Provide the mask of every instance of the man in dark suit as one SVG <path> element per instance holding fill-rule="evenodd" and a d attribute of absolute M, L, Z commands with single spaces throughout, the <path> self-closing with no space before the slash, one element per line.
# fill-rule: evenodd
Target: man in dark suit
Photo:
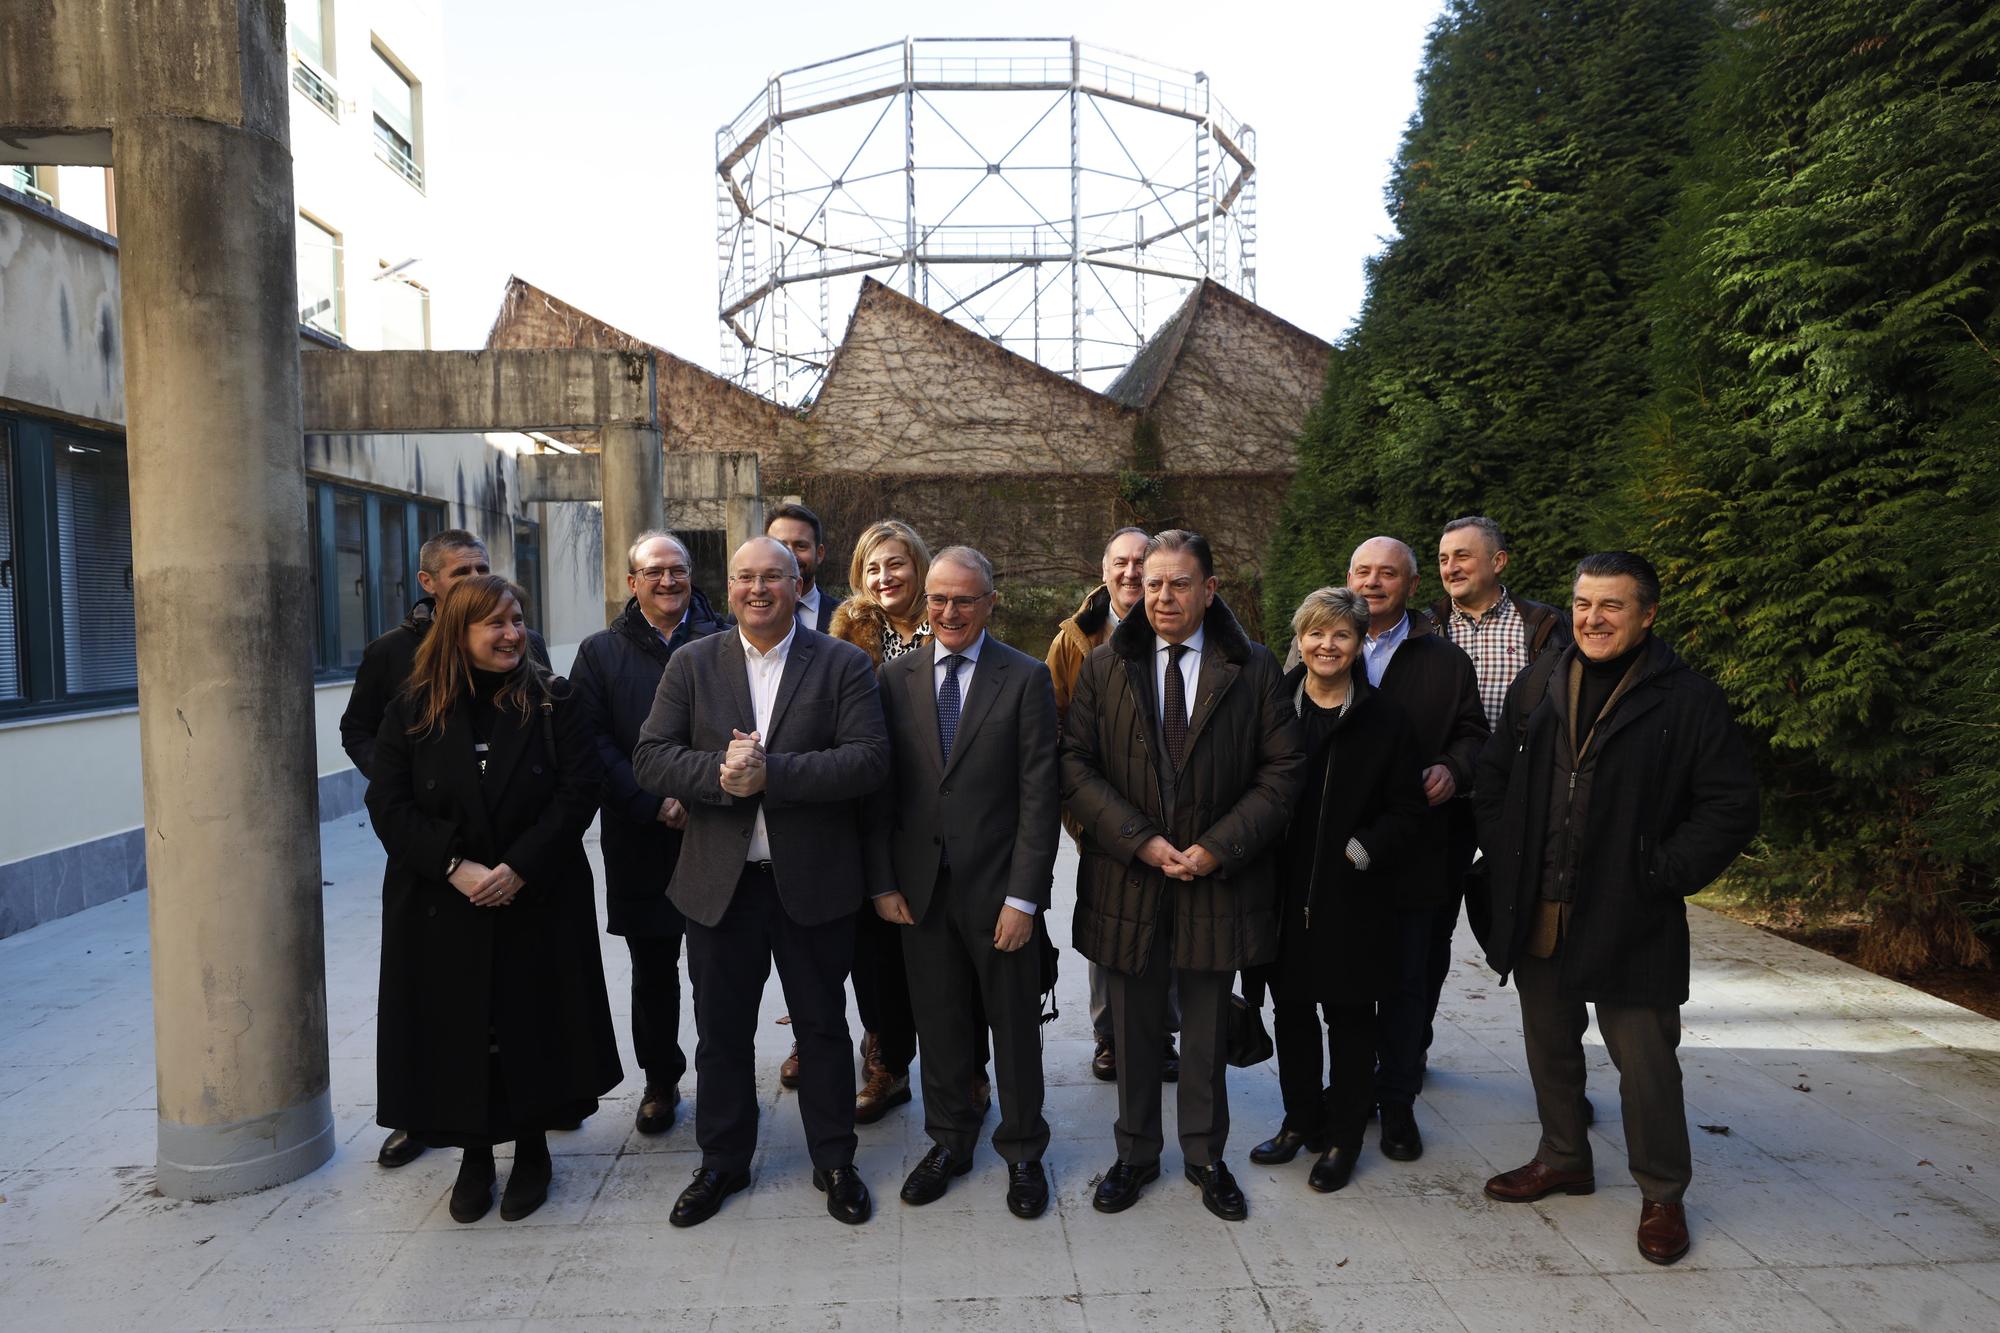
<path fill-rule="evenodd" d="M 893 754 L 891 787 L 876 801 L 866 851 L 875 911 L 905 928 L 903 943 L 920 1044 L 926 1128 L 935 1145 L 910 1173 L 900 1195 L 907 1204 L 925 1205 L 942 1196 L 952 1178 L 969 1170 L 984 1111 L 972 1093 L 981 1068 L 978 1026 L 990 1022 L 1001 1115 L 992 1146 L 1009 1165 L 1008 1207 L 1017 1217 L 1036 1218 L 1046 1209 L 1049 1188 L 1040 1160 L 1047 1143 L 1039 1033 L 1040 959 L 1033 944 L 1037 916 L 1048 909 L 1061 818 L 1056 766 L 1057 731 L 1053 684 L 1047 667 L 986 633 L 996 597 L 989 560 L 973 548 L 953 545 L 932 559 L 925 591 L 934 640 L 884 665 L 880 694 Z"/>
<path fill-rule="evenodd" d="M 798 568 L 791 551 L 774 539 L 759 536 L 738 547 L 729 566 L 729 601 L 737 629 L 697 641 L 673 654 L 632 759 L 641 786 L 683 802 L 689 820 L 668 895 L 687 919 L 688 958 L 698 1026 L 696 1136 L 704 1158 L 669 1215 L 671 1224 L 690 1227 L 710 1218 L 728 1195 L 747 1186 L 758 1130 L 754 1037 L 764 984 L 775 962 L 801 1049 L 800 1106 L 817 1186 L 835 1219 L 858 1225 L 872 1214 L 870 1195 L 855 1169 L 853 1048 L 846 1023 L 844 986 L 853 955 L 854 917 L 865 900 L 859 802 L 885 781 L 890 757 L 872 664 L 866 653 L 796 623 Z"/>
<path fill-rule="evenodd" d="M 600 825 L 609 933 L 624 938 L 631 960 L 631 1024 L 634 1052 L 646 1078 L 635 1120 L 640 1134 L 656 1135 L 672 1127 L 680 1100 L 678 1083 L 688 1064 L 679 1042 L 681 992 L 679 968 L 685 921 L 666 895 L 688 816 L 680 800 L 643 788 L 633 772 L 631 756 L 656 696 L 663 670 L 677 649 L 722 629 L 693 594 L 691 557 L 683 544 L 670 533 L 649 530 L 628 549 L 628 587 L 633 595 L 612 625 L 583 639 L 569 674 L 604 769 Z"/>
<path fill-rule="evenodd" d="M 801 588 L 795 612 L 801 624 L 823 634 L 828 631 L 834 611 L 843 598 L 822 586 L 818 576 L 827 552 L 821 521 L 812 510 L 800 503 L 786 503 L 773 508 L 767 515 L 766 534 L 790 550 L 798 562 Z"/>
<path fill-rule="evenodd" d="M 430 629 L 438 600 L 460 579 L 491 573 L 489 553 L 478 536 L 464 529 L 443 529 L 420 546 L 418 582 L 424 594 L 410 608 L 402 622 L 366 645 L 339 726 L 342 748 L 365 779 L 374 779 L 376 738 L 389 704 L 409 678 L 417 651 Z M 378 1153 L 378 1164 L 389 1169 L 406 1165 L 425 1151 L 424 1145 L 401 1128 L 387 1135 Z M 529 654 L 543 667 L 550 665 L 546 646 L 537 632 L 527 631 Z"/>
<path fill-rule="evenodd" d="M 1455 925 L 1463 877 L 1472 855 L 1471 819 L 1454 801 L 1470 793 L 1474 768 L 1489 731 L 1472 662 L 1422 616 L 1410 616 L 1406 609 L 1418 582 L 1418 566 L 1410 546 L 1392 537 L 1374 537 L 1357 547 L 1350 561 L 1347 585 L 1368 603 L 1371 623 L 1362 648 L 1369 681 L 1404 710 L 1416 733 L 1429 812 L 1419 854 L 1406 863 L 1399 909 L 1392 914 L 1393 980 L 1379 1010 L 1377 1088 L 1381 1122 L 1380 1145 L 1385 1155 L 1400 1162 L 1418 1159 L 1424 1145 L 1412 1109 L 1422 1083 L 1440 989 L 1432 988 L 1430 952 L 1444 915 Z"/>

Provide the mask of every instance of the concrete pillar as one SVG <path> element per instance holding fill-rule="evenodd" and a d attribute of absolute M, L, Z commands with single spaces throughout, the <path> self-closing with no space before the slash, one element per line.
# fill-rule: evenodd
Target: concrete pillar
<path fill-rule="evenodd" d="M 753 452 L 740 452 L 724 456 L 722 472 L 725 482 L 725 550 L 732 553 L 745 541 L 764 534 L 766 521 L 762 495 L 759 456 Z"/>
<path fill-rule="evenodd" d="M 332 1154 L 311 672 L 313 627 L 300 409 L 291 162 L 281 101 L 265 132 L 217 119 L 176 118 L 147 110 L 119 121 L 113 140 L 120 236 L 141 735 L 158 1082 L 158 1188 L 172 1198 L 211 1199 L 285 1183 L 316 1168 Z M 282 46 L 263 46 L 258 72 L 282 100 Z"/>
<path fill-rule="evenodd" d="M 600 429 L 600 468 L 606 623 L 618 616 L 629 595 L 626 581 L 629 549 L 642 531 L 664 527 L 663 452 L 662 432 L 657 428 L 637 426 L 607 426 Z"/>

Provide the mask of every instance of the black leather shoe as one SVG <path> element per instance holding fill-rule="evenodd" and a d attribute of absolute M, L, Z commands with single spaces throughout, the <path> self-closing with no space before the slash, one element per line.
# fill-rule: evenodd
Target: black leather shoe
<path fill-rule="evenodd" d="M 814 1169 L 813 1186 L 827 1194 L 827 1212 L 837 1220 L 852 1225 L 867 1223 L 872 1214 L 872 1201 L 866 1186 L 852 1163 L 827 1169 Z"/>
<path fill-rule="evenodd" d="M 1186 1166 L 1184 1170 L 1185 1177 L 1200 1188 L 1204 1206 L 1217 1217 L 1227 1221 L 1242 1221 L 1247 1219 L 1248 1211 L 1247 1201 L 1225 1165 L 1219 1162 L 1206 1167 Z"/>
<path fill-rule="evenodd" d="M 1168 1037 L 1161 1063 L 1161 1078 L 1163 1082 L 1177 1082 L 1180 1075 L 1180 1058 L 1173 1039 Z"/>
<path fill-rule="evenodd" d="M 635 1119 L 635 1127 L 640 1134 L 657 1135 L 672 1129 L 681 1099 L 677 1087 L 661 1089 L 649 1085 L 642 1096 Z"/>
<path fill-rule="evenodd" d="M 454 1221 L 464 1224 L 476 1223 L 490 1210 L 496 1173 L 490 1149 L 476 1155 L 469 1153 L 463 1159 L 450 1196 L 449 1211 Z"/>
<path fill-rule="evenodd" d="M 1009 1164 L 1009 1186 L 1006 1196 L 1007 1208 L 1017 1217 L 1028 1219 L 1039 1217 L 1046 1209 L 1049 1199 L 1049 1187 L 1042 1163 L 1038 1160 Z"/>
<path fill-rule="evenodd" d="M 1101 1081 L 1115 1081 L 1117 1074 L 1117 1062 L 1114 1048 L 1108 1040 L 1100 1038 L 1096 1042 L 1091 1067 L 1092 1076 Z"/>
<path fill-rule="evenodd" d="M 1358 1154 L 1358 1149 L 1342 1148 L 1332 1148 L 1325 1151 L 1312 1168 L 1308 1181 L 1309 1187 L 1317 1192 L 1328 1193 L 1337 1192 L 1350 1182 Z"/>
<path fill-rule="evenodd" d="M 1422 1156 L 1423 1144 L 1411 1107 L 1384 1105 L 1381 1110 L 1380 1147 L 1385 1156 L 1398 1161 L 1414 1161 Z"/>
<path fill-rule="evenodd" d="M 408 1164 L 424 1153 L 425 1146 L 411 1137 L 408 1131 L 399 1129 L 391 1132 L 385 1139 L 378 1154 L 378 1164 L 385 1168 L 397 1168 Z"/>
<path fill-rule="evenodd" d="M 501 1197 L 500 1215 L 503 1221 L 517 1221 L 530 1215 L 545 1202 L 552 1179 L 552 1162 L 545 1145 L 540 1152 L 523 1152 L 517 1141 L 515 1162 Z"/>
<path fill-rule="evenodd" d="M 1144 1185 L 1159 1178 L 1159 1166 L 1156 1161 L 1141 1167 L 1120 1159 L 1106 1172 L 1096 1188 L 1092 1205 L 1099 1212 L 1114 1213 L 1124 1211 L 1137 1201 Z"/>
<path fill-rule="evenodd" d="M 692 1182 L 681 1193 L 670 1212 L 669 1223 L 677 1227 L 691 1227 L 706 1221 L 715 1214 L 728 1196 L 747 1187 L 751 1179 L 748 1172 L 730 1174 L 710 1168 L 695 1168 Z"/>
<path fill-rule="evenodd" d="M 549 1126 L 550 1130 L 561 1132 L 574 1132 L 580 1130 L 583 1122 L 583 1117 L 578 1117 L 555 1122 Z"/>
<path fill-rule="evenodd" d="M 965 1175 L 971 1168 L 971 1158 L 960 1160 L 942 1145 L 935 1145 L 909 1173 L 900 1191 L 900 1196 L 904 1203 L 920 1206 L 933 1202 L 946 1192 L 951 1177 Z"/>
<path fill-rule="evenodd" d="M 1329 1145 L 1323 1135 L 1306 1136 L 1282 1127 L 1278 1132 L 1252 1149 L 1249 1155 L 1251 1162 L 1262 1165 L 1277 1165 L 1291 1162 L 1302 1149 L 1318 1153 L 1325 1152 Z"/>

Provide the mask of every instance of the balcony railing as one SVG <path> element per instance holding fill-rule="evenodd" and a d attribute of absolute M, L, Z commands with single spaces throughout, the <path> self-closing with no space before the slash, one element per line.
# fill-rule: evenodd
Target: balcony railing
<path fill-rule="evenodd" d="M 394 142 L 378 131 L 375 140 L 375 155 L 421 192 L 424 185 L 423 167 L 415 160 L 409 149 L 399 142 Z"/>
<path fill-rule="evenodd" d="M 293 52 L 292 81 L 294 87 L 330 118 L 337 122 L 340 118 L 340 103 L 336 87 L 331 78 L 300 54 Z"/>

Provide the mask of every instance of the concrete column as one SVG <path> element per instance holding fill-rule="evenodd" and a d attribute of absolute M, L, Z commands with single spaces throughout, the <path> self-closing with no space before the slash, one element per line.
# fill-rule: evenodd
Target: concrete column
<path fill-rule="evenodd" d="M 608 426 L 601 428 L 600 478 L 601 482 L 606 624 L 620 613 L 629 595 L 626 582 L 629 549 L 641 532 L 664 527 L 663 440 L 659 428 L 635 426 Z"/>
<path fill-rule="evenodd" d="M 268 133 L 229 123 L 143 113 L 120 120 L 113 139 L 121 250 L 141 737 L 158 1078 L 158 1189 L 172 1198 L 211 1199 L 285 1183 L 318 1167 L 332 1152 L 310 655 L 314 638 L 300 412 L 291 164 L 281 103 Z"/>
<path fill-rule="evenodd" d="M 725 510 L 726 550 L 732 553 L 745 541 L 764 534 L 766 522 L 762 494 L 759 456 L 753 452 L 739 452 L 725 456 L 722 472 L 726 479 Z"/>

